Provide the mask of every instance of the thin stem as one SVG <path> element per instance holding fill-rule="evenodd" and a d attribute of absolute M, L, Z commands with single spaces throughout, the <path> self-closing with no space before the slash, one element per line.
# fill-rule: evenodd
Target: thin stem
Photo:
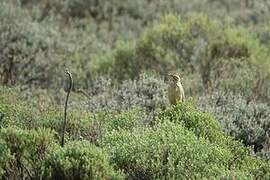
<path fill-rule="evenodd" d="M 67 70 L 64 72 L 68 75 L 69 81 L 69 87 L 67 93 L 65 104 L 64 113 L 64 117 L 63 126 L 62 133 L 61 142 L 61 146 L 64 146 L 64 142 L 65 136 L 64 138 L 65 134 L 67 121 L 67 111 L 69 96 L 73 85 L 73 81 L 72 74 Z"/>

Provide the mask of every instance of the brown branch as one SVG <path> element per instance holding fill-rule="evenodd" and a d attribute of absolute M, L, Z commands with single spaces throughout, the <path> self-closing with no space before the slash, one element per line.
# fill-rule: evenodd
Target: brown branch
<path fill-rule="evenodd" d="M 83 90 L 81 89 L 80 89 L 76 92 L 83 94 L 86 98 L 90 99 L 92 97 L 90 95 Z"/>
<path fill-rule="evenodd" d="M 64 146 L 64 141 L 65 137 L 64 139 L 65 134 L 67 121 L 66 116 L 67 118 L 67 113 L 68 101 L 71 90 L 73 85 L 73 81 L 72 74 L 67 70 L 64 72 L 68 75 L 69 81 L 69 85 L 66 98 L 64 112 L 64 117 L 63 126 L 61 140 L 61 146 Z"/>

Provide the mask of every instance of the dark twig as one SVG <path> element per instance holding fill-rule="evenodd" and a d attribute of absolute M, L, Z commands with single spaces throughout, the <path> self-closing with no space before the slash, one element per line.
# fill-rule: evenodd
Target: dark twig
<path fill-rule="evenodd" d="M 23 170 L 24 169 L 25 169 L 30 179 L 32 180 L 33 178 L 29 169 L 21 162 L 19 164 Z"/>
<path fill-rule="evenodd" d="M 62 131 L 61 142 L 61 146 L 64 146 L 64 141 L 65 137 L 64 139 L 66 128 L 67 120 L 66 116 L 67 118 L 67 113 L 68 101 L 69 97 L 73 84 L 72 74 L 67 70 L 64 72 L 68 75 L 69 79 L 69 85 L 66 98 L 64 112 L 64 118 Z"/>
<path fill-rule="evenodd" d="M 90 95 L 83 90 L 81 89 L 80 89 L 76 92 L 83 94 L 86 98 L 90 99 L 91 98 Z"/>
<path fill-rule="evenodd" d="M 5 116 L 5 113 L 4 115 L 1 111 L 0 114 L 0 123 L 1 123 Z M 0 126 L 1 126 L 1 125 L 0 124 Z"/>

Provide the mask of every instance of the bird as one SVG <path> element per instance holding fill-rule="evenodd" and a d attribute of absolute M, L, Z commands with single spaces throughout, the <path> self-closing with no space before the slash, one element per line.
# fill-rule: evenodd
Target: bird
<path fill-rule="evenodd" d="M 185 98 L 184 91 L 183 87 L 181 83 L 181 79 L 180 75 L 176 74 L 168 74 L 169 78 L 168 93 L 168 98 L 170 102 L 172 105 L 176 105 L 178 101 L 179 102 L 183 102 Z"/>

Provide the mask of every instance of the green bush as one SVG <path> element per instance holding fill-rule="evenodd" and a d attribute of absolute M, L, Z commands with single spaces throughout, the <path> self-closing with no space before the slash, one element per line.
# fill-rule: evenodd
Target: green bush
<path fill-rule="evenodd" d="M 0 178 L 8 179 L 12 179 L 20 177 L 23 179 L 34 178 L 38 179 L 42 177 L 44 173 L 45 168 L 44 163 L 45 157 L 46 157 L 50 147 L 54 146 L 55 142 L 52 131 L 44 129 L 30 130 L 23 130 L 17 127 L 10 127 L 6 128 L 1 128 L 0 133 L 1 146 L 4 150 L 1 154 L 0 160 L 5 160 L 5 163 L 1 163 L 1 167 L 2 177 Z"/>
<path fill-rule="evenodd" d="M 103 146 L 108 149 L 112 156 L 112 161 L 115 162 L 117 166 L 125 171 L 129 178 L 136 179 L 154 179 L 159 178 L 163 179 L 174 178 L 174 179 L 191 178 L 238 177 L 242 177 L 251 178 L 252 176 L 250 169 L 257 168 L 256 161 L 251 158 L 247 161 L 244 162 L 247 156 L 239 161 L 235 161 L 233 153 L 229 149 L 223 148 L 203 138 L 199 138 L 192 132 L 188 130 L 180 124 L 176 124 L 171 122 L 167 122 L 159 125 L 153 129 L 137 129 L 132 132 L 123 130 L 119 131 L 114 131 L 106 135 L 103 142 Z M 240 166 L 242 164 L 249 163 L 248 167 L 245 169 Z M 240 149 L 244 147 L 239 146 Z"/>
<path fill-rule="evenodd" d="M 93 113 L 71 110 L 68 115 L 67 121 L 66 132 L 66 140 L 73 140 L 84 139 L 96 144 L 101 140 L 105 133 L 110 131 L 123 129 L 130 130 L 137 127 L 141 127 L 148 123 L 146 121 L 147 117 L 144 110 L 140 108 L 135 108 L 135 107 L 129 110 L 123 110 L 119 112 L 114 111 L 106 109 L 102 110 L 97 110 L 97 112 Z M 58 134 L 58 139 L 60 139 L 61 134 L 62 136 L 63 119 L 61 111 L 57 110 L 52 111 L 48 111 L 41 117 L 39 117 L 38 122 L 39 126 L 49 128 L 55 130 Z"/>
<path fill-rule="evenodd" d="M 178 124 L 180 124 L 186 128 L 191 131 L 199 138 L 204 138 L 217 145 L 224 148 L 229 149 L 234 157 L 234 163 L 238 163 L 241 164 L 241 162 L 250 152 L 249 148 L 244 148 L 240 142 L 234 140 L 230 137 L 225 135 L 222 131 L 219 123 L 211 114 L 201 111 L 197 109 L 189 101 L 184 103 L 180 103 L 176 106 L 172 107 L 160 112 L 155 122 L 154 121 L 154 126 L 161 123 L 165 123 L 169 121 Z"/>
<path fill-rule="evenodd" d="M 248 96 L 255 94 L 252 90 L 256 88 L 263 94 L 258 98 L 262 99 L 269 94 L 264 85 L 255 83 L 258 81 L 264 81 L 267 85 L 269 82 L 267 78 L 269 72 L 268 53 L 266 47 L 253 37 L 246 31 L 238 27 L 230 26 L 225 26 L 202 15 L 193 15 L 181 18 L 171 15 L 167 15 L 162 18 L 160 23 L 149 29 L 135 42 L 131 42 L 119 43 L 113 56 L 112 72 L 116 78 L 122 80 L 128 78 L 137 78 L 142 71 L 154 71 L 165 75 L 169 71 L 174 71 L 178 70 L 185 74 L 193 74 L 199 72 L 203 84 L 205 88 L 215 88 L 220 87 L 224 89 L 230 89 L 231 91 L 244 93 Z M 200 87 L 199 83 L 196 88 Z"/>
<path fill-rule="evenodd" d="M 105 126 L 103 122 L 99 119 L 98 114 L 91 113 L 74 110 L 70 110 L 68 113 L 67 117 L 66 132 L 65 134 L 66 140 L 74 140 L 85 139 L 93 143 L 97 143 L 97 142 L 102 136 L 105 130 Z M 38 122 L 39 126 L 49 128 L 54 130 L 57 132 L 57 136 L 60 141 L 60 139 L 62 134 L 63 124 L 63 114 L 61 110 L 57 109 L 53 110 L 50 110 L 43 114 L 43 115 L 39 117 Z"/>
<path fill-rule="evenodd" d="M 12 156 L 8 147 L 2 139 L 0 139 L 0 177 L 3 178 L 3 177 L 6 172 L 5 173 L 5 169 L 8 165 L 8 161 L 9 163 L 12 159 Z"/>
<path fill-rule="evenodd" d="M 107 128 L 106 127 L 106 132 L 112 131 L 115 130 L 119 130 L 123 129 L 128 130 L 132 130 L 133 128 L 144 127 L 142 126 L 148 122 L 144 122 L 146 118 L 143 109 L 137 108 L 133 108 L 127 111 L 122 111 L 122 112 L 118 114 L 114 114 L 113 112 L 109 113 L 103 117 L 104 119 L 104 123 Z"/>
<path fill-rule="evenodd" d="M 77 141 L 72 142 L 72 141 L 65 145 L 65 147 L 56 147 L 50 151 L 47 160 L 46 158 L 47 175 L 49 175 L 49 179 L 79 179 L 77 180 L 86 179 L 122 179 L 124 178 L 123 174 L 119 171 L 114 170 L 112 165 L 109 164 L 108 155 L 101 149 L 85 141 Z"/>
<path fill-rule="evenodd" d="M 268 163 L 255 158 L 250 155 L 251 151 L 241 143 L 224 134 L 221 130 L 218 123 L 213 117 L 208 114 L 195 109 L 189 102 L 185 104 L 179 104 L 176 106 L 160 112 L 152 128 L 136 128 L 131 131 L 122 129 L 118 131 L 107 132 L 101 143 L 102 147 L 106 148 L 112 156 L 112 160 L 117 166 L 125 171 L 129 178 L 137 179 L 170 178 L 211 178 L 215 177 L 226 178 L 240 178 L 267 177 L 268 170 L 265 176 L 263 176 L 265 169 L 268 165 Z"/>
<path fill-rule="evenodd" d="M 56 136 L 59 140 L 62 133 L 63 121 L 63 109 L 55 105 L 51 105 L 46 99 L 43 103 L 42 100 L 37 97 L 31 97 L 31 100 L 24 101 L 23 93 L 20 93 L 16 90 L 3 87 L 0 87 L 0 118 L 1 116 L 0 126 L 3 127 L 16 126 L 25 129 L 39 128 L 40 127 L 51 129 L 57 132 Z M 101 123 L 94 119 L 92 114 L 86 111 L 79 111 L 76 109 L 73 110 L 68 111 L 66 133 L 66 138 L 70 140 L 76 140 L 84 138 L 89 140 L 92 142 L 96 142 L 101 136 L 103 129 Z"/>
<path fill-rule="evenodd" d="M 192 131 L 199 137 L 203 137 L 210 140 L 212 142 L 216 142 L 221 138 L 219 137 L 223 136 L 219 123 L 208 113 L 207 113 L 197 110 L 191 102 L 186 102 L 184 103 L 180 103 L 178 104 L 159 113 L 157 119 L 156 118 L 156 123 L 162 123 L 168 121 L 170 121 L 174 123 L 181 124 L 185 127 Z"/>
<path fill-rule="evenodd" d="M 31 101 L 26 102 L 21 100 L 18 94 L 18 91 L 17 91 L 13 89 L 2 87 L 0 87 L 0 112 L 1 116 L 0 120 L 0 127 L 6 127 L 14 125 L 17 126 L 25 128 L 32 128 L 37 127 L 37 125 L 35 119 L 37 111 L 36 110 Z"/>
<path fill-rule="evenodd" d="M 123 179 L 125 175 L 117 169 L 124 171 L 129 179 L 259 179 L 270 179 L 269 162 L 264 160 L 270 158 L 269 126 L 270 75 L 269 66 L 269 37 L 268 28 L 270 3 L 263 0 L 252 1 L 214 0 L 157 0 L 153 1 L 135 0 L 1 0 L 0 5 L 0 84 L 18 87 L 14 90 L 0 86 L 0 179 Z M 166 93 L 166 74 L 171 71 L 178 72 L 183 76 L 183 84 L 187 97 L 198 97 L 199 107 L 212 113 L 218 120 L 208 113 L 200 111 L 190 103 L 181 103 L 176 106 L 165 108 L 168 104 Z M 66 147 L 61 147 L 55 144 L 62 134 L 63 108 L 66 93 L 63 87 L 66 81 L 63 70 L 66 66 L 71 71 L 75 82 L 69 103 L 66 134 Z M 250 148 L 243 145 L 252 146 L 256 152 L 253 157 Z M 80 93 L 83 88 L 87 98 Z"/>
<path fill-rule="evenodd" d="M 81 104 L 76 105 L 77 99 L 69 108 L 67 117 L 66 134 L 66 139 L 71 140 L 86 139 L 93 143 L 97 143 L 102 137 L 105 132 L 108 131 L 123 129 L 132 129 L 136 127 L 140 127 L 149 122 L 149 117 L 146 113 L 145 108 L 139 108 L 135 107 L 128 109 L 136 104 L 123 105 L 124 109 L 119 108 L 115 109 L 104 106 L 104 108 L 92 106 L 95 111 L 90 113 L 87 109 L 90 107 L 86 106 L 84 111 Z M 8 88 L 0 88 L 0 107 L 1 127 L 15 126 L 26 129 L 29 129 L 41 127 L 51 129 L 56 132 L 57 139 L 59 139 L 62 134 L 63 122 L 63 108 L 54 105 L 51 107 L 45 100 L 44 104 L 38 104 L 42 101 L 34 98 L 31 100 L 23 101 L 22 95 L 15 90 L 12 90 Z M 113 107 L 117 107 L 116 103 Z"/>

